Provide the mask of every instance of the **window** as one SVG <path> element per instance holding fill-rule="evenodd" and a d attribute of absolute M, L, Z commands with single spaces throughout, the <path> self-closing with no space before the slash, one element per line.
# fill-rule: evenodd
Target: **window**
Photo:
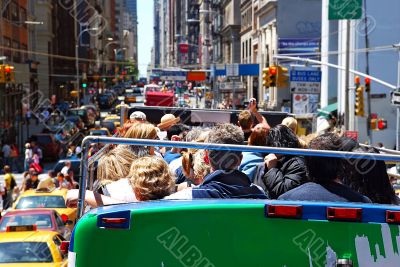
<path fill-rule="evenodd" d="M 11 48 L 11 40 L 9 38 L 5 37 L 3 38 L 4 40 L 4 44 L 5 48 L 4 50 L 4 54 L 9 60 L 11 57 L 11 50 L 10 50 L 6 48 Z"/>
<path fill-rule="evenodd" d="M 10 4 L 11 10 L 11 20 L 14 21 L 18 22 L 19 20 L 19 7 L 17 3 L 13 2 Z"/>
<path fill-rule="evenodd" d="M 21 54 L 19 50 L 20 48 L 19 42 L 14 40 L 12 44 L 12 48 L 16 49 L 18 50 L 13 51 L 12 56 L 13 54 L 13 61 L 19 63 L 21 62 Z"/>
<path fill-rule="evenodd" d="M 27 21 L 27 13 L 26 9 L 21 7 L 20 12 L 20 21 L 23 22 Z M 23 25 L 26 29 L 27 25 L 26 22 L 25 24 L 24 22 Z"/>

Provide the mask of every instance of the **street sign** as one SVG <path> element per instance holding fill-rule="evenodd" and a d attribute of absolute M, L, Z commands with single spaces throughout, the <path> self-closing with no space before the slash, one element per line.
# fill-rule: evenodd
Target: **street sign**
<path fill-rule="evenodd" d="M 294 114 L 306 114 L 317 113 L 318 109 L 319 99 L 319 94 L 293 94 L 292 97 L 292 110 Z"/>
<path fill-rule="evenodd" d="M 391 103 L 392 105 L 400 107 L 400 91 L 393 91 L 391 94 Z"/>
<path fill-rule="evenodd" d="M 236 90 L 245 88 L 245 86 L 243 82 L 223 82 L 225 83 L 220 83 L 219 89 L 222 90 L 231 90 L 236 89 Z"/>
<path fill-rule="evenodd" d="M 237 63 L 233 64 L 227 64 L 226 67 L 226 75 L 229 77 L 235 76 L 239 76 L 239 64 L 235 64 Z"/>
<path fill-rule="evenodd" d="M 319 94 L 321 90 L 321 71 L 307 71 L 291 70 L 290 75 L 290 85 L 291 93 L 312 94 Z"/>
<path fill-rule="evenodd" d="M 361 19 L 362 15 L 362 0 L 329 0 L 329 20 L 355 19 Z"/>

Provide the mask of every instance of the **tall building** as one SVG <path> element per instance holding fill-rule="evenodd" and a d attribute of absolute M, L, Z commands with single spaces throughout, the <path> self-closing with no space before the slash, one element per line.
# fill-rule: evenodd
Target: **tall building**
<path fill-rule="evenodd" d="M 154 24 L 154 38 L 153 51 L 152 49 L 153 56 L 152 54 L 153 61 L 151 65 L 155 68 L 159 68 L 160 66 L 160 61 L 161 53 L 160 48 L 161 50 L 160 41 L 160 13 L 160 7 L 161 9 L 160 1 L 163 1 L 161 0 L 154 0 L 154 8 L 153 12 L 154 20 L 153 26 Z"/>

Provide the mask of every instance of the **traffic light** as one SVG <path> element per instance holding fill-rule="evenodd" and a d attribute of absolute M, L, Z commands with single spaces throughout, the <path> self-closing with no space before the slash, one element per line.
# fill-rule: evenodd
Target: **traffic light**
<path fill-rule="evenodd" d="M 370 81 L 371 83 L 370 78 L 366 77 L 365 80 L 365 90 L 367 93 L 370 92 Z"/>
<path fill-rule="evenodd" d="M 0 65 L 0 83 L 5 83 L 5 78 L 4 65 Z"/>
<path fill-rule="evenodd" d="M 3 71 L 4 69 L 4 73 L 5 83 L 11 83 L 15 82 L 14 75 L 14 67 L 9 65 L 5 65 Z"/>
<path fill-rule="evenodd" d="M 377 128 L 377 119 L 375 118 L 371 118 L 370 123 L 370 129 L 372 130 L 376 130 Z"/>
<path fill-rule="evenodd" d="M 359 76 L 355 76 L 355 86 L 357 89 L 360 85 L 360 77 Z"/>
<path fill-rule="evenodd" d="M 281 66 L 277 66 L 277 87 L 282 88 L 290 87 L 289 86 L 289 82 L 288 69 Z"/>
<path fill-rule="evenodd" d="M 358 86 L 356 90 L 355 105 L 355 115 L 358 116 L 363 117 L 364 115 L 364 87 L 362 86 Z"/>
<path fill-rule="evenodd" d="M 82 83 L 82 88 L 86 89 L 85 88 L 87 87 L 87 83 L 85 82 Z"/>
<path fill-rule="evenodd" d="M 272 79 L 271 81 L 270 70 L 269 68 L 264 68 L 263 71 L 263 86 L 266 87 L 270 87 L 271 85 Z"/>
<path fill-rule="evenodd" d="M 387 120 L 381 118 L 379 119 L 378 120 L 378 130 L 383 130 L 387 128 Z"/>

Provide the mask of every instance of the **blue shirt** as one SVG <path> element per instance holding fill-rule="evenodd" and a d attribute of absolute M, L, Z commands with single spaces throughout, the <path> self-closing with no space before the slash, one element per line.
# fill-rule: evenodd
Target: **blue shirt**
<path fill-rule="evenodd" d="M 164 160 L 169 164 L 174 160 L 179 158 L 180 156 L 181 158 L 181 154 L 179 153 L 172 153 L 170 149 L 169 151 L 166 152 L 164 156 Z"/>
<path fill-rule="evenodd" d="M 227 171 L 218 170 L 206 176 L 202 184 L 192 189 L 192 199 L 207 198 L 236 198 L 259 199 L 266 199 L 267 197 L 263 190 L 251 182 L 247 175 L 237 170 Z"/>

